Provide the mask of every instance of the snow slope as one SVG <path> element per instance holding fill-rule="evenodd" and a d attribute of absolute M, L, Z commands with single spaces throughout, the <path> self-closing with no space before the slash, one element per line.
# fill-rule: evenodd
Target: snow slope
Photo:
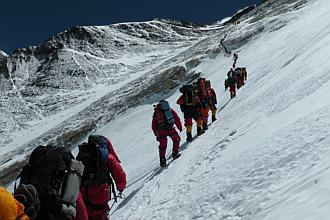
<path fill-rule="evenodd" d="M 128 187 L 125 192 L 127 198 L 113 208 L 110 219 L 180 219 L 273 220 L 321 220 L 329 219 L 330 213 L 330 118 L 330 52 L 330 18 L 328 13 L 330 6 L 329 0 L 316 0 L 309 2 L 299 10 L 286 13 L 278 19 L 289 23 L 277 28 L 269 28 L 239 49 L 238 65 L 248 66 L 248 84 L 238 91 L 238 96 L 229 102 L 229 93 L 224 91 L 223 82 L 232 60 L 220 54 L 213 58 L 204 60 L 197 68 L 211 81 L 220 101 L 218 119 L 206 133 L 188 145 L 183 141 L 182 151 L 183 155 L 166 169 L 159 169 L 158 162 L 157 143 L 150 129 L 151 125 L 152 105 L 144 105 L 131 110 L 124 116 L 99 129 L 97 133 L 109 136 L 118 152 L 128 176 Z M 173 107 L 179 111 L 175 102 L 179 95 L 178 91 L 168 98 Z M 240 26 L 249 25 L 241 22 Z M 181 134 L 184 141 L 185 135 Z"/>

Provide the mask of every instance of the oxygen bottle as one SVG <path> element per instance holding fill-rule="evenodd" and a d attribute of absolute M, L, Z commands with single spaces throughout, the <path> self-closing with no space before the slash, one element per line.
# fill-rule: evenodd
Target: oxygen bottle
<path fill-rule="evenodd" d="M 160 103 L 162 109 L 166 119 L 166 122 L 171 125 L 175 123 L 175 120 L 170 107 L 168 102 L 164 100 L 161 100 Z"/>
<path fill-rule="evenodd" d="M 199 78 L 198 81 L 198 86 L 201 94 L 201 98 L 204 99 L 208 98 L 207 97 L 207 92 L 205 84 L 205 78 Z"/>
<path fill-rule="evenodd" d="M 65 204 L 62 204 L 62 212 L 66 214 L 67 215 L 71 215 L 74 219 L 76 215 L 76 202 L 79 192 L 80 188 L 81 178 L 83 174 L 84 169 L 84 165 L 79 161 L 72 159 L 71 162 L 70 170 L 67 177 L 65 190 L 63 194 L 62 200 L 63 200 Z"/>

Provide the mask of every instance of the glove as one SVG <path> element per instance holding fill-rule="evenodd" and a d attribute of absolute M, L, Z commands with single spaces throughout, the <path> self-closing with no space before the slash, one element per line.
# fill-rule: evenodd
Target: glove
<path fill-rule="evenodd" d="M 125 197 L 125 196 L 122 191 L 119 191 L 118 195 L 116 196 L 119 198 L 124 199 Z"/>
<path fill-rule="evenodd" d="M 36 189 L 33 185 L 29 184 L 20 184 L 16 190 L 15 189 L 14 195 L 15 199 L 24 205 L 26 215 L 30 217 L 32 219 L 36 217 L 39 211 L 40 207 L 40 202 L 38 193 Z"/>
<path fill-rule="evenodd" d="M 179 131 L 182 132 L 182 128 L 179 128 Z"/>

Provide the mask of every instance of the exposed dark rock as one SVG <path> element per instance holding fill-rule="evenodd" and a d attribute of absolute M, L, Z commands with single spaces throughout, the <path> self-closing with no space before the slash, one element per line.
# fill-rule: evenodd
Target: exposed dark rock
<path fill-rule="evenodd" d="M 178 26 L 180 26 L 190 28 L 197 28 L 204 27 L 206 26 L 195 22 L 179 20 L 165 19 L 161 19 L 157 18 L 154 20 L 158 21 L 173 25 Z"/>
<path fill-rule="evenodd" d="M 145 91 L 151 91 L 152 94 L 159 94 L 166 93 L 166 92 L 175 88 L 180 84 L 180 81 L 184 79 L 185 75 L 185 68 L 182 66 L 175 66 L 165 71 L 161 74 L 159 76 L 155 77 L 155 83 L 149 86 L 149 88 Z"/>
<path fill-rule="evenodd" d="M 13 53 L 12 51 L 11 57 L 18 58 L 22 58 L 28 56 L 33 55 L 33 54 L 35 47 L 31 46 L 26 48 L 21 48 L 13 50 Z"/>
<path fill-rule="evenodd" d="M 0 52 L 0 75 L 4 76 L 5 78 L 9 78 L 8 70 L 7 65 L 8 56 L 4 53 L 1 50 Z"/>
<path fill-rule="evenodd" d="M 131 29 L 129 28 L 131 27 L 127 24 L 119 24 L 117 25 L 118 29 L 125 30 Z"/>
<path fill-rule="evenodd" d="M 67 44 L 68 44 L 73 40 L 79 40 L 83 42 L 87 42 L 91 44 L 94 44 L 96 41 L 90 32 L 84 27 L 79 26 L 75 26 L 66 31 L 56 35 L 51 38 L 50 40 L 61 41 L 59 42 L 64 42 Z"/>
<path fill-rule="evenodd" d="M 149 33 L 149 38 L 152 40 L 157 40 L 162 38 L 163 37 L 157 34 L 151 33 Z"/>
<path fill-rule="evenodd" d="M 35 50 L 35 55 L 37 59 L 42 60 L 49 61 L 51 57 L 64 47 L 64 44 L 61 43 L 54 40 L 49 40 L 39 45 Z"/>
<path fill-rule="evenodd" d="M 200 59 L 196 58 L 195 59 L 189 60 L 189 61 L 185 63 L 187 69 L 191 69 L 196 67 L 201 63 Z"/>

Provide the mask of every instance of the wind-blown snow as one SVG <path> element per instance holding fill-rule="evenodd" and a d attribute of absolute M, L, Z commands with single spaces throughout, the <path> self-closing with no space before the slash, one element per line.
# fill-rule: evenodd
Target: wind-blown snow
<path fill-rule="evenodd" d="M 99 133 L 109 136 L 120 156 L 128 177 L 128 187 L 125 191 L 126 199 L 112 210 L 110 219 L 200 219 L 259 220 L 309 220 L 328 219 L 330 215 L 330 148 L 330 66 L 327 62 L 330 58 L 330 20 L 327 12 L 330 8 L 330 3 L 326 0 L 311 1 L 305 8 L 285 14 L 281 19 L 291 21 L 278 30 L 268 30 L 240 49 L 238 65 L 248 66 L 248 78 L 247 85 L 240 89 L 236 98 L 229 102 L 229 94 L 223 89 L 223 81 L 232 60 L 221 55 L 203 62 L 198 68 L 206 78 L 210 79 L 220 99 L 218 119 L 206 133 L 187 146 L 184 142 L 185 135 L 181 134 L 183 141 L 182 156 L 163 170 L 159 168 L 157 143 L 150 129 L 151 124 L 152 106 L 147 105 L 136 108 L 123 117 L 98 130 Z M 179 95 L 177 91 L 168 99 L 173 107 L 179 111 L 175 102 Z M 171 141 L 167 151 L 171 153 Z"/>

